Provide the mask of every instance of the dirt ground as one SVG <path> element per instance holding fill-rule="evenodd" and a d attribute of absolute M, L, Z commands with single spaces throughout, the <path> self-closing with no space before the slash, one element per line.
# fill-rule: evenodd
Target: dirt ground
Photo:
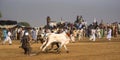
<path fill-rule="evenodd" d="M 57 52 L 52 51 L 48 53 L 42 52 L 39 50 L 39 48 L 41 45 L 41 43 L 38 43 L 32 44 L 32 53 L 38 53 L 37 55 L 33 56 L 28 56 L 24 55 L 23 51 L 20 47 L 19 49 L 20 44 L 18 40 L 14 40 L 12 45 L 8 45 L 8 43 L 7 43 L 4 45 L 1 44 L 2 43 L 0 40 L 0 56 L 0 60 L 120 60 L 120 36 L 116 37 L 118 38 L 112 38 L 112 40 L 110 41 L 106 40 L 105 38 L 101 39 L 97 39 L 95 42 L 87 40 L 89 39 L 87 38 L 83 38 L 83 40 L 78 41 L 74 43 L 69 43 L 67 46 L 70 52 L 68 53 L 65 52 L 64 48 L 61 49 L 61 53 L 59 54 L 55 53 Z"/>

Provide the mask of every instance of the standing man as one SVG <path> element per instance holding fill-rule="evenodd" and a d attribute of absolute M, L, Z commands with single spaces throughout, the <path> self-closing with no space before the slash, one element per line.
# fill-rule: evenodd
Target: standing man
<path fill-rule="evenodd" d="M 3 38 L 5 41 L 5 39 L 7 35 L 7 29 L 3 28 L 2 32 L 3 34 Z"/>
<path fill-rule="evenodd" d="M 90 40 L 91 40 L 95 41 L 96 39 L 96 35 L 95 37 L 96 30 L 94 29 L 91 30 L 91 35 Z"/>
<path fill-rule="evenodd" d="M 37 29 L 33 28 L 32 33 L 32 37 L 33 41 L 37 42 L 37 35 L 36 30 Z"/>
<path fill-rule="evenodd" d="M 25 32 L 23 36 L 21 41 L 22 45 L 22 47 L 24 50 L 24 54 L 29 55 L 30 55 L 31 51 L 30 40 L 29 33 L 27 32 Z"/>
<path fill-rule="evenodd" d="M 112 40 L 111 39 L 112 35 L 111 37 L 112 33 L 112 30 L 109 26 L 108 30 L 107 37 L 108 40 Z"/>

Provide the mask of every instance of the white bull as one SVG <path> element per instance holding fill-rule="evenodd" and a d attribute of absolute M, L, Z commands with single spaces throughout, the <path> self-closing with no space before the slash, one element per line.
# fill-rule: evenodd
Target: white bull
<path fill-rule="evenodd" d="M 51 43 L 56 42 L 60 43 L 60 46 L 58 50 L 59 50 L 63 45 L 67 53 L 68 52 L 69 52 L 66 46 L 70 41 L 71 40 L 67 33 L 65 32 L 61 32 L 63 33 L 57 34 L 53 33 L 49 34 L 48 38 L 43 44 L 40 48 L 41 49 L 43 50 L 41 51 L 45 51 L 45 50 Z"/>

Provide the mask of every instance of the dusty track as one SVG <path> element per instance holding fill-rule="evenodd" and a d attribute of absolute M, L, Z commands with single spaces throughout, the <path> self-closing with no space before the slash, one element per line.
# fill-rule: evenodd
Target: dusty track
<path fill-rule="evenodd" d="M 39 54 L 34 56 L 27 56 L 23 54 L 23 50 L 20 48 L 19 47 L 20 44 L 19 41 L 13 41 L 13 45 L 7 45 L 9 44 L 4 45 L 0 45 L 0 60 L 120 60 L 120 37 L 116 38 L 113 38 L 112 41 L 108 41 L 105 39 L 99 39 L 95 42 L 89 41 L 87 39 L 79 41 L 75 43 L 69 43 L 67 46 L 70 52 L 68 53 L 66 53 L 63 47 L 60 54 L 58 54 L 54 52 L 45 53 L 40 51 L 40 53 L 39 50 L 39 46 L 42 44 L 38 43 L 40 44 L 33 44 L 32 47 L 33 48 L 32 51 L 33 53 L 37 53 L 39 52 Z"/>

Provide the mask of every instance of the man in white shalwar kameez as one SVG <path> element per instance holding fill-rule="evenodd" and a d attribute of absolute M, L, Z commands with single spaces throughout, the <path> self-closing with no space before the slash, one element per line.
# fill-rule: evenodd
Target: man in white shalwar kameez
<path fill-rule="evenodd" d="M 91 36 L 89 40 L 91 40 L 95 41 L 96 40 L 96 36 L 95 35 L 96 31 L 97 30 L 93 29 L 91 31 Z"/>
<path fill-rule="evenodd" d="M 6 41 L 8 41 L 10 46 L 12 43 L 12 41 L 10 37 L 11 36 L 11 32 L 9 30 L 7 34 L 7 35 L 4 41 L 3 42 L 4 45 Z"/>
<path fill-rule="evenodd" d="M 110 27 L 108 31 L 107 38 L 108 40 L 112 40 L 111 39 L 112 35 L 111 37 L 112 29 Z"/>
<path fill-rule="evenodd" d="M 100 38 L 101 38 L 101 36 L 100 31 L 101 31 L 99 27 L 98 27 L 96 31 L 97 33 L 97 37 Z"/>

